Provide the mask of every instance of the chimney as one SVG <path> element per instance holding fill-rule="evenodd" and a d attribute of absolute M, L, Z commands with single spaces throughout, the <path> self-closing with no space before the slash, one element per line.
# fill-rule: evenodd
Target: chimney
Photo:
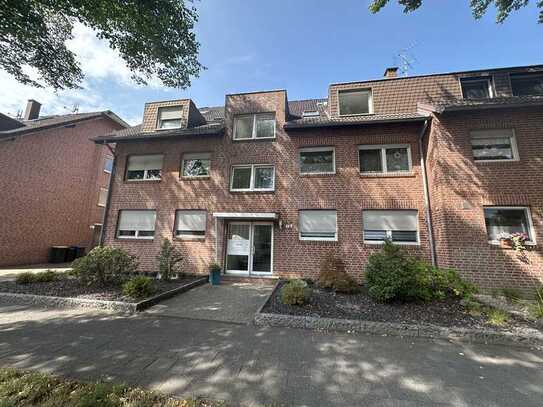
<path fill-rule="evenodd" d="M 27 104 L 24 116 L 24 120 L 33 120 L 38 119 L 40 111 L 41 105 L 40 103 L 32 99 L 29 99 L 27 103 Z"/>
<path fill-rule="evenodd" d="M 393 78 L 397 77 L 398 67 L 389 67 L 385 70 L 384 77 L 387 78 Z"/>

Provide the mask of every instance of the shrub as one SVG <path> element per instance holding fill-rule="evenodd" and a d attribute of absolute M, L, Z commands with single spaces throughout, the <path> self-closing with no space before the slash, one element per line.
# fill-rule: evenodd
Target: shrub
<path fill-rule="evenodd" d="M 506 324 L 508 320 L 508 315 L 505 311 L 498 309 L 492 308 L 487 311 L 488 322 L 493 325 L 498 326 L 502 326 Z"/>
<path fill-rule="evenodd" d="M 287 282 L 281 289 L 281 303 L 288 305 L 303 305 L 308 301 L 311 294 L 311 290 L 306 282 L 302 280 L 296 279 Z"/>
<path fill-rule="evenodd" d="M 217 263 L 213 263 L 209 265 L 209 271 L 210 273 L 215 272 L 220 272 L 222 271 L 222 267 Z"/>
<path fill-rule="evenodd" d="M 432 266 L 420 259 L 410 256 L 401 248 L 387 241 L 379 252 L 369 256 L 366 268 L 366 278 L 370 296 L 376 300 L 384 302 L 397 300 L 402 301 L 430 301 L 436 299 L 442 299 L 450 295 L 468 297 L 476 291 L 475 286 L 462 280 L 455 270 L 449 269 L 441 269 Z"/>
<path fill-rule="evenodd" d="M 171 279 L 175 275 L 181 274 L 181 270 L 180 263 L 183 259 L 183 255 L 181 253 L 178 248 L 174 247 L 172 243 L 169 239 L 164 239 L 161 246 L 161 250 L 157 258 L 159 262 L 159 268 L 160 278 L 167 281 Z"/>
<path fill-rule="evenodd" d="M 352 294 L 358 292 L 360 288 L 356 281 L 345 272 L 345 265 L 342 259 L 333 253 L 328 253 L 321 263 L 319 276 L 318 277 L 317 283 L 319 287 L 333 290 L 339 293 Z"/>
<path fill-rule="evenodd" d="M 96 247 L 85 256 L 75 260 L 72 265 L 75 275 L 79 278 L 82 283 L 90 285 L 95 284 L 107 285 L 119 283 L 123 276 L 136 272 L 138 265 L 136 257 L 129 254 L 125 251 L 121 249 L 110 247 Z"/>
<path fill-rule="evenodd" d="M 137 276 L 124 283 L 122 288 L 124 295 L 135 299 L 139 299 L 148 297 L 155 293 L 156 289 L 154 281 L 152 278 L 144 276 Z"/>
<path fill-rule="evenodd" d="M 16 283 L 24 285 L 32 283 L 36 281 L 34 273 L 28 272 L 23 272 L 25 273 L 21 273 L 16 276 Z"/>
<path fill-rule="evenodd" d="M 48 271 L 37 273 L 35 275 L 35 281 L 38 282 L 43 283 L 57 281 L 60 277 L 57 273 L 51 270 L 46 270 Z"/>

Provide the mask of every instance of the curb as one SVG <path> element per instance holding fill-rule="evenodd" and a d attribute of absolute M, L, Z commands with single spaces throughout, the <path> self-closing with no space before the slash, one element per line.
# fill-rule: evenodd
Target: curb
<path fill-rule="evenodd" d="M 543 333 L 536 331 L 523 335 L 489 329 L 474 329 L 454 327 L 446 327 L 430 324 L 410 324 L 343 319 L 296 316 L 281 314 L 266 313 L 262 312 L 278 288 L 278 283 L 267 300 L 254 316 L 254 325 L 261 327 L 282 327 L 345 332 L 359 334 L 382 335 L 453 340 L 467 342 L 487 344 L 510 345 L 528 347 L 543 347 Z"/>
<path fill-rule="evenodd" d="M 116 301 L 97 300 L 66 297 L 58 297 L 29 294 L 11 293 L 0 292 L 0 302 L 2 302 L 19 305 L 36 305 L 48 307 L 69 308 L 89 308 L 122 312 L 129 313 L 136 313 L 152 306 L 164 300 L 203 284 L 208 281 L 206 276 L 199 279 L 178 287 L 137 303 L 131 303 Z"/>

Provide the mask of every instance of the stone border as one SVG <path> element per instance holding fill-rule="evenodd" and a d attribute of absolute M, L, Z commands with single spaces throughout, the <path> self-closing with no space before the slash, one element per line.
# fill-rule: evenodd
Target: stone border
<path fill-rule="evenodd" d="M 268 299 L 256 313 L 254 319 L 254 325 L 264 327 L 284 327 L 344 332 L 364 334 L 415 337 L 454 340 L 477 343 L 489 344 L 512 345 L 530 347 L 543 347 L 543 333 L 535 330 L 526 334 L 517 334 L 489 329 L 484 330 L 454 327 L 446 327 L 430 324 L 410 324 L 329 318 L 325 318 L 268 313 L 261 312 L 278 289 L 280 282 L 278 282 Z"/>
<path fill-rule="evenodd" d="M 141 311 L 154 305 L 164 300 L 189 290 L 195 287 L 207 283 L 208 277 L 201 277 L 201 278 L 155 296 L 136 303 L 132 303 L 117 301 L 83 299 L 68 297 L 59 297 L 28 294 L 12 293 L 0 292 L 0 302 L 21 305 L 36 305 L 48 307 L 75 308 L 90 308 L 115 311 L 130 313 Z"/>

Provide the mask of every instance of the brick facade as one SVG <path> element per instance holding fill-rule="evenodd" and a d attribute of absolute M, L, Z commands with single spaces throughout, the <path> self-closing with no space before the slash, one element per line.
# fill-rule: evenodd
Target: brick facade
<path fill-rule="evenodd" d="M 97 205 L 100 187 L 108 188 L 109 174 L 104 171 L 105 156 L 112 156 L 107 147 L 94 144 L 90 139 L 98 135 L 121 129 L 121 125 L 108 118 L 100 117 L 20 135 L 0 140 L 0 208 L 0 266 L 39 263 L 46 263 L 49 247 L 56 245 L 76 245 L 88 247 L 93 243 L 93 224 L 102 224 L 103 208 Z"/>
<path fill-rule="evenodd" d="M 431 249 L 425 203 L 419 139 L 425 121 L 416 115 L 420 104 L 462 99 L 460 78 L 480 75 L 491 76 L 494 96 L 511 97 L 509 72 L 527 71 L 533 68 L 517 68 L 508 70 L 491 70 L 331 85 L 327 100 L 312 103 L 312 111 L 317 105 L 322 117 L 315 119 L 299 118 L 301 102 L 288 102 L 286 90 L 226 95 L 224 111 L 224 134 L 155 133 L 149 123 L 156 123 L 156 108 L 146 109 L 142 134 L 124 133 L 138 138 L 136 142 L 113 135 L 108 142 L 116 142 L 116 170 L 105 232 L 104 244 L 125 248 L 140 258 L 142 271 L 157 271 L 157 257 L 162 239 L 172 239 L 185 255 L 185 272 L 206 273 L 208 265 L 216 259 L 222 263 L 225 257 L 225 227 L 228 221 L 215 219 L 212 214 L 219 212 L 275 212 L 280 220 L 274 223 L 273 275 L 283 277 L 300 276 L 316 278 L 321 260 L 327 253 L 334 252 L 345 260 L 348 272 L 361 282 L 367 257 L 380 247 L 363 243 L 362 211 L 366 209 L 414 209 L 418 211 L 420 244 L 405 246 L 409 251 L 430 260 Z M 521 258 L 512 250 L 505 250 L 488 243 L 483 210 L 484 205 L 507 205 L 528 206 L 531 210 L 537 243 L 543 240 L 543 171 L 541 134 L 543 123 L 542 107 L 511 108 L 505 105 L 495 109 L 462 111 L 455 113 L 433 113 L 426 118 L 429 124 L 423 140 L 430 195 L 430 208 L 437 259 L 439 266 L 456 268 L 467 278 L 484 288 L 503 287 L 529 288 L 543 279 L 543 267 L 541 245 L 534 246 Z M 411 150 L 412 170 L 409 174 L 381 176 L 364 176 L 359 173 L 358 145 L 408 144 Z M 521 160 L 512 162 L 475 163 L 471 149 L 470 130 L 514 128 Z M 298 226 L 299 209 L 333 209 L 337 211 L 338 237 L 337 242 L 300 240 Z M 275 168 L 275 190 L 271 192 L 230 192 L 231 166 L 239 164 L 273 164 Z M 115 238 L 119 211 L 124 209 L 155 209 L 157 214 L 154 240 L 129 240 Z M 277 136 L 272 140 L 233 140 L 233 119 L 236 114 L 275 112 Z M 355 88 L 372 88 L 375 122 L 369 117 L 349 119 L 348 126 L 338 114 L 337 90 Z M 299 149 L 312 146 L 333 146 L 335 150 L 336 173 L 325 175 L 300 175 Z M 124 179 L 128 155 L 164 153 L 161 181 L 128 182 Z M 173 238 L 175 212 L 178 208 L 207 210 L 207 227 L 205 240 L 181 240 Z M 211 153 L 211 175 L 201 179 L 187 179 L 179 176 L 183 153 L 202 152 Z M 295 129 L 284 125 L 295 122 L 307 127 Z"/>

